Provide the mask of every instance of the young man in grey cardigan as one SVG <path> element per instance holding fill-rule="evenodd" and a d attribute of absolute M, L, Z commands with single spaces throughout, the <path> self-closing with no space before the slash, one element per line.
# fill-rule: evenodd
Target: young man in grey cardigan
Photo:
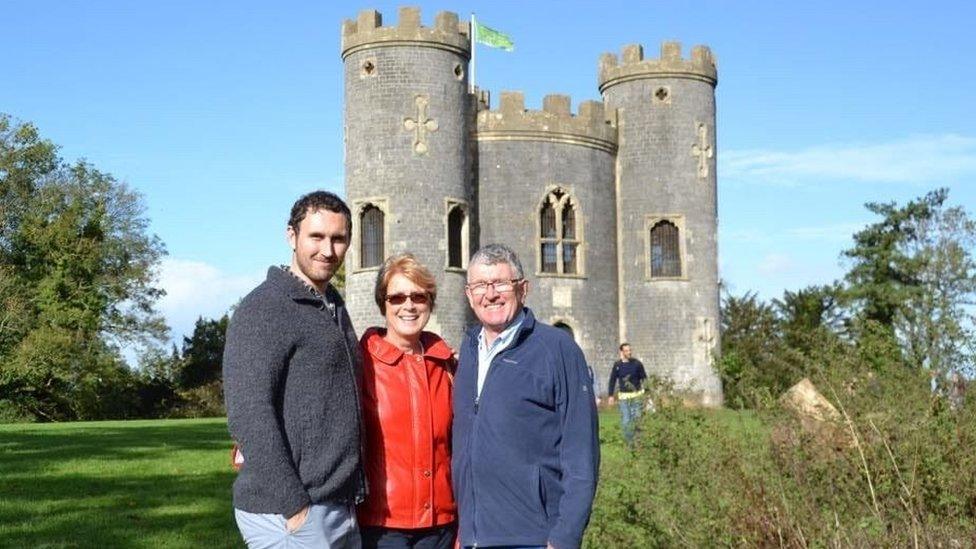
<path fill-rule="evenodd" d="M 233 488 L 234 517 L 248 547 L 317 547 L 360 548 L 354 505 L 365 497 L 359 397 L 360 369 L 357 340 L 343 301 L 330 282 L 342 262 L 350 241 L 351 215 L 345 203 L 331 192 L 317 191 L 301 197 L 293 206 L 285 235 L 293 250 L 291 266 L 271 267 L 265 281 L 244 298 L 236 310 L 228 328 L 223 367 L 224 387 L 229 429 L 245 458 Z"/>

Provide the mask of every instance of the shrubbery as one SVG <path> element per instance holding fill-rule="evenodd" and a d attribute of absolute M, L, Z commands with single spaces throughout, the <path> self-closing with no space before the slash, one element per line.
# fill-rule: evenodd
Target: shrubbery
<path fill-rule="evenodd" d="M 976 440 L 976 415 L 972 403 L 953 410 L 946 399 L 931 392 L 929 375 L 894 364 L 880 368 L 844 344 L 824 347 L 819 358 L 805 365 L 815 372 L 814 383 L 841 413 L 838 421 L 811 424 L 774 405 L 754 411 L 694 410 L 666 404 L 644 419 L 635 452 L 627 452 L 616 431 L 608 431 L 598 496 L 586 541 L 588 547 L 758 546 L 969 546 L 976 542 L 976 455 L 971 451 Z"/>

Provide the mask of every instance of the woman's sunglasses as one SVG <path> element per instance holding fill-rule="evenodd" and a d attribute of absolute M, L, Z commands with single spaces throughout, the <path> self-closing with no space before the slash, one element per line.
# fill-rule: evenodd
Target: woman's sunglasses
<path fill-rule="evenodd" d="M 429 296 L 427 293 L 417 292 L 407 294 L 392 294 L 385 297 L 386 302 L 395 305 L 401 305 L 408 299 L 414 304 L 426 304 L 429 300 Z"/>

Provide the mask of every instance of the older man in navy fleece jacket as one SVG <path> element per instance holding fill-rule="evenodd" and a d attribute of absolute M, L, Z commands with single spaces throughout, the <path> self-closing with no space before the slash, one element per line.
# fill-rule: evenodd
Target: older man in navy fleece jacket
<path fill-rule="evenodd" d="M 524 302 L 529 287 L 515 252 L 497 243 L 479 250 L 470 261 L 466 294 L 481 325 L 469 331 L 463 343 L 454 387 L 453 478 L 459 509 L 459 534 L 461 546 L 549 547 L 567 549 L 579 547 L 589 517 L 596 486 L 599 463 L 598 426 L 591 377 L 582 352 L 567 333 L 536 320 Z"/>

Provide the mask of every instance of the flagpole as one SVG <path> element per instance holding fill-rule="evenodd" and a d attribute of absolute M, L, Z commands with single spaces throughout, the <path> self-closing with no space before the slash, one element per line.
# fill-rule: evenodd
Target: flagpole
<path fill-rule="evenodd" d="M 469 34 L 471 55 L 469 87 L 469 93 L 474 94 L 475 92 L 475 78 L 476 56 L 476 39 L 477 27 L 475 21 L 475 16 L 473 12 L 471 12 L 470 21 L 470 30 Z"/>

